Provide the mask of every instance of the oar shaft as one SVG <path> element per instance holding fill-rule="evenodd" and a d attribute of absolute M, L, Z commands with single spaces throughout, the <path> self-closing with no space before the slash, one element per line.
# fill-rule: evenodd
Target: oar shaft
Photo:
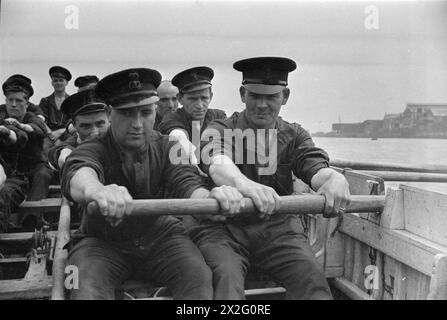
<path fill-rule="evenodd" d="M 65 246 L 70 240 L 70 209 L 69 202 L 63 197 L 62 202 L 60 209 L 60 213 L 57 237 L 56 246 L 52 270 L 53 274 L 53 282 L 51 298 L 53 300 L 65 300 L 65 288 L 64 284 L 65 274 L 65 270 L 68 254 L 67 249 L 66 251 Z"/>
<path fill-rule="evenodd" d="M 213 199 L 152 199 L 148 200 L 133 200 L 133 209 L 131 215 L 139 216 L 160 215 L 214 215 L 221 214 L 219 205 L 217 201 Z M 324 196 L 318 195 L 296 195 L 292 196 L 282 196 L 282 205 L 276 214 L 316 214 L 323 213 L 324 209 L 325 200 Z M 351 202 L 346 211 L 347 212 L 381 212 L 384 206 L 385 196 L 351 196 Z M 248 198 L 244 199 L 245 205 L 241 210 L 241 214 L 248 213 L 252 213 L 256 211 L 255 207 L 252 201 Z"/>
<path fill-rule="evenodd" d="M 412 165 L 400 164 L 384 162 L 375 162 L 353 161 L 334 159 L 329 162 L 332 166 L 342 168 L 348 168 L 360 170 L 371 170 L 394 171 L 419 172 L 434 173 L 447 173 L 447 165 Z"/>
<path fill-rule="evenodd" d="M 408 172 L 383 171 L 375 171 L 361 170 L 361 172 L 379 177 L 387 181 L 403 181 L 426 182 L 447 182 L 447 174 L 435 173 Z"/>

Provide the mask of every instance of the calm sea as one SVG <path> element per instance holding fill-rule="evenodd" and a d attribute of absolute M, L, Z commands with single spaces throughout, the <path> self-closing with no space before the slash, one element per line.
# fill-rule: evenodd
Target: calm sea
<path fill-rule="evenodd" d="M 382 139 L 374 140 L 363 138 L 337 138 L 315 137 L 313 139 L 316 145 L 324 149 L 328 152 L 331 159 L 335 159 L 355 161 L 370 161 L 393 162 L 403 164 L 414 164 L 418 165 L 429 164 L 447 165 L 447 140 L 443 139 Z"/>

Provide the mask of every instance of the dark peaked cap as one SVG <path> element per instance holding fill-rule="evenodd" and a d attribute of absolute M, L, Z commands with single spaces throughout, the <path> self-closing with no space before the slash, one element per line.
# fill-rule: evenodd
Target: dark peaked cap
<path fill-rule="evenodd" d="M 65 79 L 68 81 L 70 81 L 72 77 L 72 76 L 68 69 L 65 68 L 60 66 L 54 66 L 49 69 L 50 78 L 51 77 L 60 77 Z"/>
<path fill-rule="evenodd" d="M 288 58 L 276 57 L 258 57 L 254 58 L 251 58 L 238 61 L 233 64 L 233 68 L 242 73 L 243 77 L 242 85 L 249 91 L 260 94 L 274 94 L 283 90 L 288 84 L 288 73 L 296 69 L 297 67 L 296 62 Z"/>
<path fill-rule="evenodd" d="M 161 79 L 161 74 L 155 70 L 147 68 L 131 68 L 108 75 L 98 82 L 95 89 L 98 96 L 103 99 L 115 109 L 119 103 L 121 108 L 136 107 L 154 103 L 159 100 L 156 88 L 160 85 Z"/>
<path fill-rule="evenodd" d="M 73 119 L 78 115 L 83 114 L 87 114 L 96 112 L 101 111 L 106 111 L 107 107 L 106 103 L 101 99 L 96 96 L 94 89 L 88 89 L 71 95 L 64 100 L 61 106 L 61 110 L 68 116 Z"/>
<path fill-rule="evenodd" d="M 2 86 L 3 92 L 5 95 L 9 92 L 25 92 L 28 96 L 28 98 L 32 96 L 34 92 L 32 87 L 31 84 L 31 80 L 28 78 L 24 76 L 20 75 L 15 75 L 10 77 L 4 82 Z"/>
<path fill-rule="evenodd" d="M 7 81 L 17 79 L 21 79 L 27 82 L 31 85 L 32 83 L 31 79 L 21 74 L 15 74 L 11 76 L 5 81 Z"/>
<path fill-rule="evenodd" d="M 181 72 L 174 76 L 172 80 L 172 84 L 178 88 L 181 93 L 187 93 L 204 89 L 208 88 L 212 86 L 211 81 L 214 76 L 214 71 L 210 68 L 205 66 L 201 66 L 188 69 Z"/>
<path fill-rule="evenodd" d="M 77 77 L 74 83 L 75 86 L 79 88 L 83 87 L 91 83 L 95 83 L 99 82 L 99 80 L 97 76 L 93 75 L 88 75 L 84 76 Z"/>

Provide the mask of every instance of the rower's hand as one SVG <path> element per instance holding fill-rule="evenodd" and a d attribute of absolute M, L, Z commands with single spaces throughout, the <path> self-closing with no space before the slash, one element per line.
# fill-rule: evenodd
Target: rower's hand
<path fill-rule="evenodd" d="M 237 181 L 236 186 L 243 196 L 251 199 L 258 211 L 260 219 L 269 219 L 271 215 L 275 213 L 281 206 L 281 199 L 280 197 L 273 188 L 255 182 L 246 178 Z"/>
<path fill-rule="evenodd" d="M 106 219 L 112 226 L 116 226 L 120 224 L 125 215 L 129 215 L 132 210 L 132 198 L 128 191 L 125 187 L 116 185 L 117 184 L 110 184 L 112 185 L 101 186 L 97 188 L 90 193 L 90 202 L 92 201 L 96 202 L 99 211 Z"/>
<path fill-rule="evenodd" d="M 326 199 L 325 204 L 325 209 L 322 217 L 331 218 L 336 217 L 345 212 L 350 202 L 350 196 L 349 185 L 347 181 L 342 174 L 337 173 L 330 176 L 331 177 L 317 190 L 317 194 L 321 194 L 325 196 Z"/>
<path fill-rule="evenodd" d="M 231 217 L 240 213 L 240 209 L 244 206 L 243 196 L 236 188 L 229 186 L 225 186 L 216 187 L 211 190 L 207 198 L 213 198 L 217 200 L 220 206 L 221 211 L 223 215 L 213 215 L 207 216 L 208 219 L 214 221 L 225 221 L 227 217 Z"/>
<path fill-rule="evenodd" d="M 10 135 L 10 129 L 9 129 L 6 127 L 2 125 L 0 125 L 0 138 L 7 137 Z"/>
<path fill-rule="evenodd" d="M 9 117 L 4 120 L 5 123 L 16 126 L 17 128 L 21 128 L 21 124 L 17 119 Z"/>

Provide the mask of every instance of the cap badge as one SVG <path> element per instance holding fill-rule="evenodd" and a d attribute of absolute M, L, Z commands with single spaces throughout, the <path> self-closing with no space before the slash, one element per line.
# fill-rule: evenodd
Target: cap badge
<path fill-rule="evenodd" d="M 130 72 L 128 76 L 130 81 L 129 82 L 129 89 L 133 90 L 137 90 L 141 88 L 141 83 L 139 80 L 139 73 L 137 72 Z"/>
<path fill-rule="evenodd" d="M 194 81 L 198 81 L 199 79 L 199 78 L 198 74 L 194 72 L 195 73 L 191 73 L 191 76 Z"/>

